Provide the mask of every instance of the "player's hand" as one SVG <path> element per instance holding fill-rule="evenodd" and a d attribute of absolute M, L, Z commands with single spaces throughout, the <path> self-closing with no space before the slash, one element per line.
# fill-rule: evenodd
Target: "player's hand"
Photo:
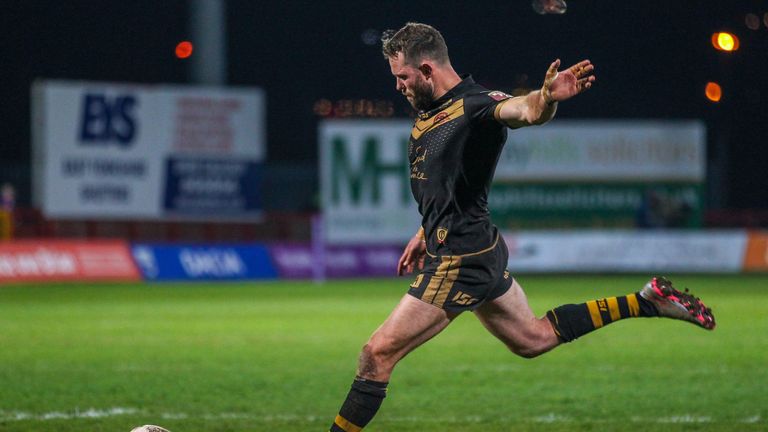
<path fill-rule="evenodd" d="M 398 276 L 408 273 L 413 273 L 416 268 L 420 270 L 423 269 L 426 252 L 426 243 L 423 239 L 421 233 L 418 233 L 412 237 L 406 246 L 404 251 L 398 262 L 398 268 L 397 272 Z"/>
<path fill-rule="evenodd" d="M 541 92 L 545 102 L 550 103 L 564 101 L 589 89 L 596 78 L 593 74 L 594 67 L 589 60 L 584 60 L 562 71 L 558 71 L 560 64 L 560 60 L 556 59 L 550 66 L 545 76 L 545 80 Z"/>

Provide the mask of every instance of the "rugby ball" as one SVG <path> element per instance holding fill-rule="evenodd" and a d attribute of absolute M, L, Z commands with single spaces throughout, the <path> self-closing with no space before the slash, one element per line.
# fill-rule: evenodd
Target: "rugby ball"
<path fill-rule="evenodd" d="M 170 431 L 162 427 L 154 425 L 145 425 L 138 427 L 134 428 L 131 432 L 170 432 Z"/>

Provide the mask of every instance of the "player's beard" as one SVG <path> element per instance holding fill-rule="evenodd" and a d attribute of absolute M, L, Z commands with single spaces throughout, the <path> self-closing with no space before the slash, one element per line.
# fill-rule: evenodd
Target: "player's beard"
<path fill-rule="evenodd" d="M 412 97 L 408 100 L 414 108 L 419 111 L 424 111 L 430 108 L 433 101 L 433 89 L 427 81 L 420 78 L 411 89 Z"/>

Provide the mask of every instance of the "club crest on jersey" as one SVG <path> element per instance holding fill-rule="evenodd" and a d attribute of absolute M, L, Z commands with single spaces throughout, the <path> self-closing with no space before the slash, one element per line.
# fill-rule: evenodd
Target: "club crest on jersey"
<path fill-rule="evenodd" d="M 512 96 L 501 91 L 492 91 L 488 93 L 488 96 L 497 101 L 500 101 L 506 99 L 513 97 Z"/>
<path fill-rule="evenodd" d="M 436 125 L 442 122 L 448 118 L 449 116 L 450 115 L 446 112 L 445 111 L 438 113 L 435 117 L 432 124 Z"/>
<path fill-rule="evenodd" d="M 444 243 L 446 238 L 447 238 L 448 231 L 446 228 L 440 227 L 439 227 L 437 231 L 437 239 L 440 244 Z"/>

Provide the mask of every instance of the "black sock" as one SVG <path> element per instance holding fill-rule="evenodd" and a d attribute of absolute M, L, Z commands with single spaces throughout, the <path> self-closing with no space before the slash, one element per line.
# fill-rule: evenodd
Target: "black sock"
<path fill-rule="evenodd" d="M 356 377 L 336 419 L 330 428 L 330 432 L 357 432 L 367 425 L 377 412 L 386 394 L 387 383 L 374 381 Z"/>
<path fill-rule="evenodd" d="M 607 298 L 589 301 L 578 305 L 570 304 L 560 306 L 547 312 L 546 316 L 551 322 L 555 332 L 562 342 L 569 342 L 583 335 L 620 319 L 638 317 L 649 317 L 658 316 L 658 312 L 653 304 L 642 297 L 639 292 L 624 296 Z"/>

